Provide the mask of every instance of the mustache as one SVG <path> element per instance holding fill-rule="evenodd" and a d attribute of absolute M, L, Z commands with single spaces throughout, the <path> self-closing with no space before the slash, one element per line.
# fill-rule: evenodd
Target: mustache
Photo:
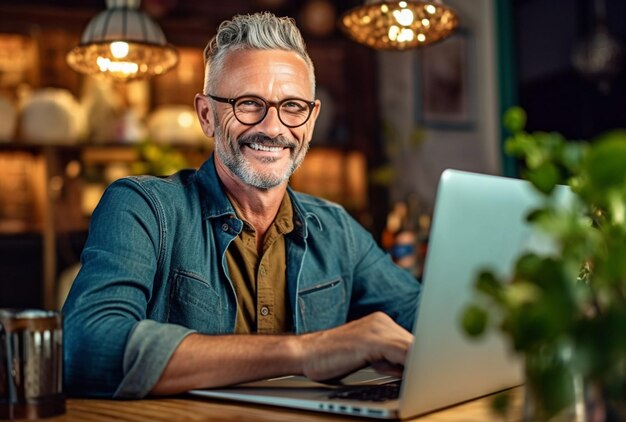
<path fill-rule="evenodd" d="M 280 147 L 295 148 L 296 144 L 295 142 L 281 135 L 274 138 L 268 136 L 260 133 L 250 134 L 241 137 L 238 140 L 238 145 L 241 146 L 254 143 L 257 144 L 272 147 Z"/>

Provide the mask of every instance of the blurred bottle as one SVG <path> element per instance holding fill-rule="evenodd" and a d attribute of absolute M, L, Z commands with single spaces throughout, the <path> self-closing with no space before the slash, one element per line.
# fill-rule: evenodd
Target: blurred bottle
<path fill-rule="evenodd" d="M 400 228 L 401 224 L 402 224 L 400 214 L 401 216 L 401 207 L 403 206 L 401 202 L 397 202 L 393 204 L 391 211 L 387 214 L 386 224 L 382 234 L 382 238 L 381 240 L 383 248 L 390 253 L 395 241 L 395 237 Z"/>
<path fill-rule="evenodd" d="M 417 232 L 412 208 L 411 200 L 395 202 L 387 219 L 387 226 L 383 238 L 383 245 L 390 254 L 394 262 L 401 267 L 405 269 L 415 276 L 419 274 L 417 255 Z"/>
<path fill-rule="evenodd" d="M 430 225 L 430 216 L 422 211 L 418 195 L 410 194 L 405 201 L 396 201 L 387 217 L 387 223 L 382 236 L 382 245 L 390 254 L 395 263 L 408 271 L 419 280 L 422 275 L 427 248 Z"/>

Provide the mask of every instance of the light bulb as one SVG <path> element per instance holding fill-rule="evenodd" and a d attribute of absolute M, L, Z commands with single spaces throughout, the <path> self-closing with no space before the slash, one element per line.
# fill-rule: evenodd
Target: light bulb
<path fill-rule="evenodd" d="M 405 26 L 409 26 L 413 23 L 414 17 L 413 13 L 411 10 L 407 9 L 403 9 L 401 10 L 395 10 L 393 11 L 393 15 L 396 20 L 400 25 Z"/>
<path fill-rule="evenodd" d="M 120 41 L 116 41 L 118 42 L 112 42 L 110 45 L 110 51 L 114 58 L 119 59 L 125 58 L 128 55 L 129 51 L 129 47 L 128 43 Z"/>

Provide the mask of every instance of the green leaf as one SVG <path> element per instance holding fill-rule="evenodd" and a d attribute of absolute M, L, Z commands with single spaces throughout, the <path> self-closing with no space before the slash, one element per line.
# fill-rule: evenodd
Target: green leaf
<path fill-rule="evenodd" d="M 542 292 L 535 284 L 525 281 L 520 281 L 510 285 L 506 291 L 507 302 L 514 306 L 521 306 L 535 302 L 541 298 Z"/>
<path fill-rule="evenodd" d="M 528 170 L 525 175 L 528 180 L 541 192 L 545 194 L 549 194 L 552 192 L 559 182 L 561 177 L 560 172 L 554 164 L 548 162 L 536 168 Z"/>
<path fill-rule="evenodd" d="M 542 220 L 550 215 L 550 210 L 548 210 L 544 208 L 538 208 L 540 209 L 535 209 L 528 213 L 527 217 L 526 215 L 526 220 L 529 222 L 534 223 L 538 222 Z"/>
<path fill-rule="evenodd" d="M 508 109 L 505 113 L 503 117 L 503 126 L 508 130 L 513 133 L 518 132 L 523 130 L 526 124 L 527 117 L 524 109 L 518 106 L 515 106 Z"/>
<path fill-rule="evenodd" d="M 485 330 L 487 325 L 488 319 L 488 315 L 486 311 L 482 308 L 477 305 L 469 305 L 465 310 L 462 316 L 462 325 L 465 331 L 468 335 L 472 337 L 476 337 L 482 334 Z"/>
<path fill-rule="evenodd" d="M 571 173 L 575 174 L 579 174 L 582 165 L 588 149 L 588 144 L 583 142 L 569 142 L 564 145 L 561 155 L 561 161 L 564 167 Z"/>
<path fill-rule="evenodd" d="M 476 282 L 476 290 L 497 301 L 501 301 L 503 287 L 492 272 L 488 271 L 482 271 L 478 276 Z"/>
<path fill-rule="evenodd" d="M 626 132 L 621 131 L 608 135 L 592 145 L 584 165 L 583 171 L 588 175 L 591 189 L 597 189 L 604 191 L 612 187 L 623 187 L 626 181 Z"/>
<path fill-rule="evenodd" d="M 540 267 L 542 262 L 541 258 L 536 255 L 537 254 L 529 253 L 521 256 L 517 261 L 515 266 L 515 270 L 516 278 L 529 279 L 533 278 Z"/>

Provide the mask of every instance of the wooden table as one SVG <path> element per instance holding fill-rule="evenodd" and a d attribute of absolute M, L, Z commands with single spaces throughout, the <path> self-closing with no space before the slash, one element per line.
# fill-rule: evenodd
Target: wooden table
<path fill-rule="evenodd" d="M 231 422 L 247 421 L 270 422 L 341 421 L 345 422 L 358 420 L 354 417 L 293 410 L 269 406 L 262 406 L 222 401 L 194 398 L 190 396 L 178 396 L 174 398 L 149 399 L 130 401 L 83 399 L 70 398 L 67 402 L 67 414 L 45 420 L 49 422 L 62 422 L 71 421 L 92 422 L 113 421 L 192 421 Z M 522 388 L 512 390 L 512 406 L 509 417 L 503 418 L 491 412 L 491 397 L 482 398 L 411 420 L 418 422 L 456 422 L 521 421 Z"/>

